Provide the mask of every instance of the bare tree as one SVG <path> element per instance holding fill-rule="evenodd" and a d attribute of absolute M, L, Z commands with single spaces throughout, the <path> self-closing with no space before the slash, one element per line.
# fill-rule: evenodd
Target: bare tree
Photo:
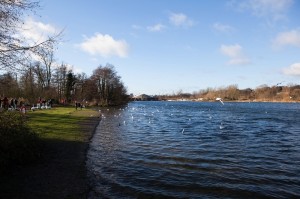
<path fill-rule="evenodd" d="M 20 86 L 22 90 L 22 97 L 29 100 L 29 102 L 34 102 L 36 98 L 41 94 L 37 92 L 36 75 L 34 74 L 34 70 L 33 66 L 29 66 L 26 71 L 24 71 L 20 78 Z"/>
<path fill-rule="evenodd" d="M 57 42 L 59 37 L 61 33 L 50 37 L 46 40 L 39 43 L 29 44 L 25 39 L 20 37 L 18 33 L 23 23 L 23 16 L 25 12 L 29 11 L 33 11 L 39 5 L 38 2 L 34 2 L 29 0 L 0 0 L 0 70 L 10 71 L 13 70 L 20 69 L 27 61 L 31 59 L 31 53 L 36 53 L 39 49 L 48 48 L 52 46 Z"/>
<path fill-rule="evenodd" d="M 40 62 L 35 62 L 33 67 L 33 71 L 36 75 L 37 77 L 37 81 L 38 87 L 40 91 L 43 91 L 46 86 L 46 74 L 45 70 L 42 66 Z"/>
<path fill-rule="evenodd" d="M 86 99 L 85 92 L 85 83 L 87 80 L 87 75 L 84 73 L 80 73 L 82 74 L 77 74 L 76 78 L 76 82 L 74 86 L 75 95 L 77 100 L 82 102 L 82 101 Z"/>
<path fill-rule="evenodd" d="M 237 85 L 232 85 L 228 86 L 225 90 L 225 98 L 227 98 L 229 100 L 238 100 L 239 96 L 239 90 Z"/>
<path fill-rule="evenodd" d="M 56 99 L 60 101 L 58 102 L 61 102 L 65 95 L 66 90 L 67 72 L 67 67 L 66 65 L 62 63 L 60 66 L 55 69 L 53 76 L 53 83 L 55 84 L 57 95 Z"/>
<path fill-rule="evenodd" d="M 48 90 L 50 87 L 51 80 L 52 74 L 52 66 L 54 62 L 54 48 L 53 44 L 50 44 L 50 43 L 46 46 L 41 47 L 43 48 L 38 48 L 35 50 L 35 54 L 37 54 L 40 60 L 41 64 L 40 66 L 43 67 L 43 70 L 45 74 L 45 86 Z"/>
<path fill-rule="evenodd" d="M 97 69 L 95 69 L 91 78 L 95 83 L 96 87 L 97 85 L 97 90 L 99 102 L 101 106 L 106 106 L 114 104 L 120 104 L 125 102 L 119 99 L 125 99 L 126 94 L 126 90 L 123 84 L 120 80 L 120 76 L 118 76 L 116 71 L 115 70 L 113 65 L 108 64 L 104 67 L 100 65 Z"/>

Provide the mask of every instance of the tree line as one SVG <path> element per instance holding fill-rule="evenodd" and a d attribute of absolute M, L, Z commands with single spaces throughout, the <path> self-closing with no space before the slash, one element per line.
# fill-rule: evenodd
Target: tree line
<path fill-rule="evenodd" d="M 201 90 L 196 92 L 190 93 L 183 93 L 182 91 L 169 95 L 156 96 L 161 100 L 178 100 L 182 99 L 200 101 L 214 101 L 218 98 L 222 98 L 225 101 L 254 101 L 279 102 L 283 102 L 300 101 L 300 85 L 289 85 L 285 86 L 275 85 L 276 86 L 261 85 L 254 89 L 249 88 L 245 89 L 239 89 L 237 85 L 230 85 L 226 87 L 216 88 L 209 88 Z"/>
<path fill-rule="evenodd" d="M 53 102 L 67 104 L 76 102 L 87 103 L 90 105 L 97 105 L 101 106 L 118 105 L 128 102 L 128 97 L 126 88 L 117 73 L 113 65 L 108 64 L 104 66 L 101 65 L 95 69 L 89 78 L 85 73 L 76 74 L 64 64 L 62 64 L 49 72 L 41 63 L 35 63 L 22 72 L 16 73 L 10 72 L 0 75 L 0 94 L 2 97 L 6 96 L 16 98 L 20 98 L 29 104 L 35 104 L 39 98 L 55 100 Z"/>
<path fill-rule="evenodd" d="M 34 11 L 39 6 L 39 2 L 35 2 L 28 0 L 0 0 L 0 99 L 5 97 L 12 98 L 20 98 L 25 102 L 32 104 L 36 103 L 37 99 L 52 99 L 58 103 L 72 103 L 75 101 L 84 101 L 94 105 L 106 106 L 111 105 L 117 105 L 128 102 L 127 91 L 120 77 L 117 73 L 113 65 L 108 64 L 104 66 L 101 65 L 95 69 L 89 78 L 85 73 L 76 74 L 63 63 L 59 65 L 55 62 L 55 52 L 62 36 L 62 31 L 56 34 L 48 36 L 45 41 L 33 43 L 20 36 L 19 32 L 22 24 L 24 24 L 24 19 L 23 17 L 25 13 Z"/>

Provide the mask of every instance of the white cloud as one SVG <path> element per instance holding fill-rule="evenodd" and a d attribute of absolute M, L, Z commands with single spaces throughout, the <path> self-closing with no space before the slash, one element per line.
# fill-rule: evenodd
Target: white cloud
<path fill-rule="evenodd" d="M 287 75 L 296 76 L 300 76 L 300 63 L 295 63 L 293 64 L 288 67 L 287 67 L 282 70 L 283 74 Z"/>
<path fill-rule="evenodd" d="M 181 13 L 171 13 L 169 17 L 169 19 L 170 23 L 176 26 L 180 26 L 189 27 L 193 26 L 195 23 L 194 21 L 188 18 L 185 14 Z"/>
<path fill-rule="evenodd" d="M 99 55 L 103 57 L 117 56 L 120 57 L 127 57 L 129 50 L 129 46 L 125 40 L 116 40 L 111 36 L 107 34 L 104 35 L 99 33 L 96 33 L 95 35 L 89 38 L 85 38 L 85 41 L 83 42 L 79 45 L 81 49 L 87 52 L 92 55 Z"/>
<path fill-rule="evenodd" d="M 300 29 L 295 29 L 297 30 L 286 31 L 288 32 L 283 32 L 279 33 L 275 39 L 273 41 L 273 47 L 278 48 L 285 46 L 293 46 L 300 47 Z"/>
<path fill-rule="evenodd" d="M 165 26 L 159 23 L 159 24 L 154 25 L 152 26 L 148 26 L 147 29 L 148 30 L 152 32 L 158 32 L 162 31 L 165 27 Z"/>
<path fill-rule="evenodd" d="M 135 24 L 134 23 L 131 27 L 136 30 L 138 30 L 142 29 L 142 27 L 138 25 Z"/>
<path fill-rule="evenodd" d="M 221 45 L 220 49 L 221 53 L 229 57 L 230 59 L 228 63 L 230 65 L 242 65 L 249 64 L 250 62 L 250 61 L 244 54 L 242 48 L 239 44 L 234 44 L 236 45 Z"/>
<path fill-rule="evenodd" d="M 35 20 L 31 18 L 27 18 L 19 31 L 19 35 L 23 37 L 27 40 L 28 43 L 38 43 L 47 40 L 50 35 L 53 35 L 58 33 L 58 30 L 52 25 L 43 23 Z"/>
<path fill-rule="evenodd" d="M 240 10 L 248 10 L 254 15 L 260 17 L 265 17 L 270 18 L 274 21 L 285 18 L 285 14 L 290 6 L 292 5 L 294 0 L 248 0 L 246 1 L 238 1 L 237 5 Z"/>
<path fill-rule="evenodd" d="M 230 33 L 228 32 L 233 32 L 234 30 L 234 28 L 228 25 L 219 23 L 214 23 L 213 26 L 213 28 L 219 32 Z"/>

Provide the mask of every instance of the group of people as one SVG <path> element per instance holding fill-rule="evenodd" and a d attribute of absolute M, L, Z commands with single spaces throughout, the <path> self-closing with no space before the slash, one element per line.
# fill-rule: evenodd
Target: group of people
<path fill-rule="evenodd" d="M 27 112 L 26 111 L 26 107 L 24 102 L 22 101 L 19 102 L 17 98 L 10 98 L 6 97 L 2 98 L 0 96 L 0 111 L 3 110 L 18 110 L 23 113 Z M 37 100 L 37 104 L 36 108 L 33 104 L 33 106 L 31 109 L 32 111 L 34 107 L 34 109 L 38 109 L 51 108 L 53 104 L 53 100 L 51 99 L 47 100 L 40 98 Z"/>
<path fill-rule="evenodd" d="M 37 103 L 37 107 L 39 108 L 48 107 L 52 107 L 53 103 L 53 100 L 51 99 L 47 100 L 40 98 L 39 98 Z"/>
<path fill-rule="evenodd" d="M 2 98 L 4 99 L 0 98 L 0 109 L 9 110 L 17 110 L 19 109 L 22 113 L 25 108 L 23 101 L 20 101 L 19 105 L 18 103 L 18 99 L 14 98 L 9 99 L 8 97 L 7 97 Z"/>
<path fill-rule="evenodd" d="M 26 112 L 25 102 L 21 101 L 19 103 L 18 99 L 5 97 L 2 99 L 0 96 L 0 111 L 1 109 L 8 110 L 19 110 L 22 112 Z M 53 100 L 51 99 L 47 100 L 40 98 L 37 101 L 36 107 L 34 104 L 31 108 L 31 110 L 40 109 L 46 109 L 51 108 L 53 104 Z M 75 101 L 75 105 L 76 111 L 79 107 L 81 110 L 85 107 L 83 103 Z"/>
<path fill-rule="evenodd" d="M 9 101 L 9 98 L 5 97 L 2 100 L 0 97 L 0 108 L 9 109 L 9 108 L 13 109 L 17 109 L 18 105 L 18 100 L 15 98 L 11 98 Z M 22 106 L 23 104 L 22 100 L 19 105 Z"/>
<path fill-rule="evenodd" d="M 40 109 L 51 109 L 53 104 L 53 100 L 52 99 L 46 100 L 41 98 L 40 97 L 37 101 L 36 107 L 34 103 L 33 106 L 31 108 L 32 112 L 33 111 Z"/>

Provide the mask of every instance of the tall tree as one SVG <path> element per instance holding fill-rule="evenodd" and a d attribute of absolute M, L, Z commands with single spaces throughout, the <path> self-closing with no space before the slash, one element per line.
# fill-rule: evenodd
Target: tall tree
<path fill-rule="evenodd" d="M 123 84 L 120 80 L 120 76 L 118 76 L 116 71 L 115 70 L 113 65 L 108 64 L 104 67 L 100 65 L 98 68 L 94 70 L 92 75 L 91 78 L 94 82 L 97 87 L 98 100 L 100 105 L 102 106 L 115 105 L 125 102 L 121 100 L 124 96 L 128 96 L 126 94 L 126 90 L 123 85 Z"/>
<path fill-rule="evenodd" d="M 56 94 L 56 98 L 60 103 L 62 100 L 65 96 L 66 87 L 67 75 L 67 67 L 66 65 L 62 63 L 59 67 L 56 68 L 54 73 L 53 76 L 53 83 L 55 84 L 57 95 Z"/>
<path fill-rule="evenodd" d="M 74 92 L 75 97 L 78 101 L 82 101 L 86 99 L 86 97 L 84 93 L 85 93 L 85 87 L 84 85 L 87 80 L 87 77 L 85 73 L 80 73 L 82 74 L 77 74 L 76 77 L 76 81 L 74 85 L 74 89 L 75 93 Z"/>
<path fill-rule="evenodd" d="M 45 74 L 45 86 L 48 90 L 50 87 L 50 86 L 52 75 L 52 66 L 54 62 L 54 45 L 52 44 L 48 44 L 50 45 L 45 46 L 42 48 L 37 48 L 35 51 L 35 52 L 38 56 L 40 60 L 40 66 L 43 67 L 43 70 Z"/>
<path fill-rule="evenodd" d="M 33 70 L 37 77 L 37 82 L 39 91 L 43 92 L 45 87 L 46 87 L 46 74 L 45 69 L 42 65 L 41 62 L 35 62 L 33 68 Z"/>
<path fill-rule="evenodd" d="M 20 86 L 22 89 L 22 97 L 29 100 L 29 102 L 34 102 L 40 94 L 37 89 L 36 84 L 34 70 L 33 66 L 29 66 L 27 70 L 23 72 L 23 73 L 20 79 Z"/>

